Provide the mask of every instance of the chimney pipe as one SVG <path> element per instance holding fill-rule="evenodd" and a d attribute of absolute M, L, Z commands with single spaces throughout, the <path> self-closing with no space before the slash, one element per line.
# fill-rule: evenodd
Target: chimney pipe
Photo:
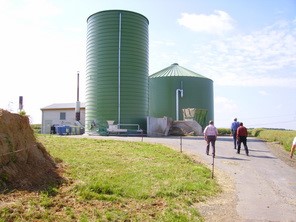
<path fill-rule="evenodd" d="M 76 121 L 80 121 L 80 108 L 79 93 L 79 70 L 77 73 L 77 98 L 75 110 L 75 117 Z"/>
<path fill-rule="evenodd" d="M 19 96 L 19 111 L 22 111 L 23 109 L 23 96 Z"/>

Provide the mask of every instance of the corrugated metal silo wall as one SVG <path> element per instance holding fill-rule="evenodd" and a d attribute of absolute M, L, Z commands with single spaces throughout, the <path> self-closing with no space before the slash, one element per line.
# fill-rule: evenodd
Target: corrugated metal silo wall
<path fill-rule="evenodd" d="M 146 129 L 146 117 L 148 114 L 148 55 L 149 42 L 148 29 L 149 22 L 147 18 L 137 13 L 128 11 L 114 10 L 109 10 L 96 13 L 90 16 L 87 21 L 87 42 L 86 65 L 86 125 L 88 129 L 93 121 L 99 124 L 106 125 L 106 120 L 115 120 L 115 123 L 130 124 L 140 124 L 142 129 Z M 120 79 L 120 86 L 117 84 Z"/>
<path fill-rule="evenodd" d="M 154 117 L 158 117 L 160 118 L 164 116 L 170 117 L 176 120 L 176 90 L 181 89 L 181 85 L 183 85 L 184 94 L 182 99 L 179 93 L 179 120 L 183 120 L 182 109 L 187 108 L 191 108 L 208 109 L 207 122 L 212 119 L 214 119 L 214 108 L 213 81 L 209 79 L 205 78 L 189 77 L 158 77 L 156 78 L 149 78 L 149 115 Z"/>

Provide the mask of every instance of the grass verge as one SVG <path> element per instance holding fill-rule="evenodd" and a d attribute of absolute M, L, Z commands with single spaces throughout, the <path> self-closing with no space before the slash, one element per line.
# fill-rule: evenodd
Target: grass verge
<path fill-rule="evenodd" d="M 200 201 L 204 201 L 206 197 L 214 195 L 221 190 L 216 181 L 211 178 L 211 171 L 202 165 L 193 161 L 190 157 L 175 151 L 165 146 L 140 142 L 128 142 L 108 140 L 86 139 L 41 135 L 39 139 L 54 158 L 66 168 L 65 176 L 69 182 L 58 188 L 52 186 L 45 191 L 38 193 L 22 194 L 20 198 L 15 198 L 16 193 L 10 194 L 15 196 L 11 203 L 0 204 L 0 221 L 204 221 L 194 205 Z"/>
<path fill-rule="evenodd" d="M 275 130 L 263 129 L 257 128 L 259 129 L 255 129 L 252 131 L 252 135 L 269 142 L 278 142 L 283 146 L 286 151 L 290 151 L 291 149 L 292 142 L 294 138 L 296 135 L 296 131 L 292 130 Z"/>

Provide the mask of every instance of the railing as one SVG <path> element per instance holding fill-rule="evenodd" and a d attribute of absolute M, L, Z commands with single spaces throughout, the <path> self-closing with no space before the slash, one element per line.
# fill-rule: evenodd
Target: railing
<path fill-rule="evenodd" d="M 137 127 L 137 131 L 143 131 L 140 129 L 140 125 L 138 124 L 117 124 L 118 128 L 121 129 L 121 126 L 136 126 Z"/>
<path fill-rule="evenodd" d="M 108 134 L 116 134 L 125 133 L 127 136 L 132 134 L 135 133 L 141 133 L 143 138 L 143 130 L 141 129 L 139 124 L 115 124 L 117 125 L 110 124 L 107 129 Z M 126 128 L 123 128 L 124 127 Z"/>

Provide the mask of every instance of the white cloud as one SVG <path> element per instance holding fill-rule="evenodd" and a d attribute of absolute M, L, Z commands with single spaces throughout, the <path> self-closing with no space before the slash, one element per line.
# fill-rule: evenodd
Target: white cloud
<path fill-rule="evenodd" d="M 181 18 L 177 20 L 180 25 L 190 29 L 191 30 L 197 32 L 204 32 L 212 34 L 221 34 L 225 32 L 229 31 L 233 29 L 233 20 L 229 14 L 223 11 L 219 10 L 215 10 L 213 14 L 209 15 L 201 14 L 195 14 L 183 13 L 181 14 Z"/>
<path fill-rule="evenodd" d="M 215 108 L 219 107 L 219 109 L 215 109 L 217 114 L 222 113 L 220 114 L 231 113 L 236 113 L 238 111 L 238 107 L 234 102 L 234 101 L 225 97 L 217 96 L 216 96 L 214 100 L 214 102 Z"/>
<path fill-rule="evenodd" d="M 27 0 L 23 6 L 23 8 L 22 6 L 18 12 L 17 12 L 20 17 L 30 19 L 38 18 L 42 18 L 50 16 L 58 15 L 60 13 L 60 9 L 55 6 L 51 1 L 45 0 Z"/>
<path fill-rule="evenodd" d="M 150 43 L 149 53 L 150 51 L 149 60 L 150 65 L 149 68 L 149 74 L 153 74 L 174 63 L 178 63 L 180 65 L 185 66 L 188 62 L 189 61 L 187 57 L 182 56 L 182 53 L 178 50 L 176 46 L 177 46 L 176 42 L 171 40 L 159 40 L 155 41 L 155 40 Z"/>
<path fill-rule="evenodd" d="M 233 118 L 237 117 L 237 113 L 241 113 L 240 112 L 238 105 L 232 100 L 228 98 L 220 96 L 215 96 L 214 100 L 215 114 L 215 125 L 218 127 L 227 127 L 233 120 Z"/>
<path fill-rule="evenodd" d="M 278 22 L 273 25 L 266 27 L 261 30 L 250 33 L 245 35 L 241 34 L 226 39 L 213 41 L 206 45 L 196 45 L 195 57 L 199 62 L 196 66 L 198 71 L 210 76 L 216 84 L 223 85 L 265 86 L 281 86 L 296 87 L 296 24 L 292 22 Z"/>
<path fill-rule="evenodd" d="M 260 90 L 258 93 L 263 96 L 266 96 L 270 94 L 264 90 Z"/>
<path fill-rule="evenodd" d="M 156 40 L 158 41 L 154 41 L 151 43 L 154 47 L 158 47 L 162 45 L 165 46 L 175 46 L 176 44 L 174 41 L 170 40 Z"/>
<path fill-rule="evenodd" d="M 283 106 L 282 104 L 277 104 L 275 107 L 276 110 L 282 110 Z"/>

